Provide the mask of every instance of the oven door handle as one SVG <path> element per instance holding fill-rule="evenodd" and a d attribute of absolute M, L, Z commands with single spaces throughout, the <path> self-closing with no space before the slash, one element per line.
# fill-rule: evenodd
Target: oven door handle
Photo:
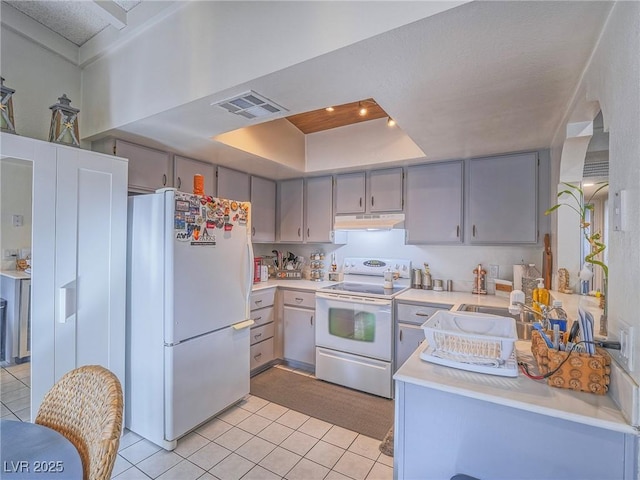
<path fill-rule="evenodd" d="M 393 303 L 391 299 L 382 299 L 370 297 L 366 297 L 347 295 L 338 294 L 323 292 L 316 292 L 316 298 L 320 298 L 335 301 L 364 304 L 367 305 L 376 305 L 389 306 Z"/>

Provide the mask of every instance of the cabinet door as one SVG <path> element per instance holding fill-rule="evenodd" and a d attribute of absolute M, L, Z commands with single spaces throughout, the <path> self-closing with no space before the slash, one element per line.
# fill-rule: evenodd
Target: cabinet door
<path fill-rule="evenodd" d="M 536 153 L 520 154 L 469 160 L 469 209 L 470 243 L 475 244 L 516 244 L 537 243 L 537 222 L 538 213 L 537 202 L 537 185 L 538 159 Z"/>
<path fill-rule="evenodd" d="M 333 186 L 332 177 L 320 177 L 310 178 L 306 180 L 305 218 L 306 219 L 305 236 L 307 242 L 330 242 L 332 239 L 333 218 L 332 207 L 332 200 Z"/>
<path fill-rule="evenodd" d="M 279 238 L 280 242 L 302 242 L 303 238 L 303 179 L 293 179 L 278 182 L 279 194 L 278 207 L 279 215 L 278 222 L 280 227 Z"/>
<path fill-rule="evenodd" d="M 424 331 L 421 326 L 409 324 L 399 323 L 398 322 L 396 330 L 396 341 L 395 364 L 394 371 L 397 371 L 407 359 L 425 339 Z"/>
<path fill-rule="evenodd" d="M 407 243 L 419 244 L 424 243 L 462 243 L 463 193 L 463 162 L 451 162 L 407 167 L 407 202 L 405 222 L 407 239 Z"/>
<path fill-rule="evenodd" d="M 218 167 L 217 174 L 217 197 L 224 198 L 240 201 L 250 201 L 250 179 L 248 174 L 246 173 L 222 167 Z"/>
<path fill-rule="evenodd" d="M 336 214 L 360 213 L 365 212 L 365 172 L 336 175 Z"/>
<path fill-rule="evenodd" d="M 193 181 L 194 175 L 199 174 L 204 177 L 204 190 L 206 195 L 217 196 L 216 187 L 215 166 L 211 164 L 175 155 L 174 158 L 174 185 L 179 191 L 188 192 L 193 192 Z"/>
<path fill-rule="evenodd" d="M 403 172 L 402 168 L 396 168 L 392 169 L 379 170 L 370 172 L 370 194 L 368 202 L 369 211 L 373 213 L 378 212 L 399 211 L 403 211 Z"/>
<path fill-rule="evenodd" d="M 284 355 L 285 359 L 304 363 L 310 365 L 315 365 L 315 327 L 314 310 L 296 308 L 297 307 L 284 306 L 283 310 L 284 322 Z"/>
<path fill-rule="evenodd" d="M 275 243 L 276 196 L 276 182 L 255 176 L 251 176 L 251 206 L 252 242 Z"/>
<path fill-rule="evenodd" d="M 128 159 L 128 179 L 129 191 L 148 192 L 172 185 L 171 170 L 171 159 L 169 153 L 133 144 L 119 140 L 115 140 L 115 155 Z"/>
<path fill-rule="evenodd" d="M 57 148 L 56 222 L 55 233 L 55 334 L 54 365 L 56 381 L 65 373 L 81 365 L 94 364 L 105 366 L 118 376 L 124 387 L 126 266 L 127 199 L 127 162 L 80 149 Z"/>

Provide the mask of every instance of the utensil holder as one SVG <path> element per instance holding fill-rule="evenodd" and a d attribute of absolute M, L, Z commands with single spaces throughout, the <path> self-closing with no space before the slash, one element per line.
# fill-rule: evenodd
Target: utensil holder
<path fill-rule="evenodd" d="M 542 375 L 556 369 L 569 355 L 570 357 L 559 370 L 547 379 L 548 385 L 555 387 L 587 392 L 602 395 L 607 393 L 610 382 L 611 358 L 603 348 L 596 348 L 596 352 L 593 356 L 586 353 L 569 352 L 550 349 L 537 331 L 533 331 L 531 349 L 538 365 L 538 369 Z M 550 336 L 553 332 L 545 332 Z"/>

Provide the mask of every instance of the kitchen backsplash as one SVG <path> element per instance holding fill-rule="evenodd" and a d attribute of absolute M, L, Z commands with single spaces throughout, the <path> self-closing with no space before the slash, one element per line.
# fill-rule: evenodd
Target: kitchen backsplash
<path fill-rule="evenodd" d="M 272 245 L 260 244 L 254 245 L 255 255 L 272 256 L 272 250 L 288 250 L 308 260 L 311 253 L 321 250 L 325 255 L 325 264 L 330 263 L 331 253 L 335 252 L 339 267 L 345 257 L 380 257 L 403 258 L 411 260 L 413 268 L 423 268 L 424 262 L 429 263 L 432 279 L 452 280 L 454 291 L 471 291 L 473 284 L 473 270 L 480 262 L 489 272 L 489 265 L 499 265 L 499 278 L 513 281 L 513 265 L 523 262 L 534 263 L 541 270 L 543 248 L 535 246 L 474 246 L 404 245 L 404 230 L 397 229 L 389 231 L 361 232 L 357 231 L 349 232 L 347 245 L 317 244 L 277 244 Z M 495 284 L 492 279 L 487 277 L 487 291 L 494 294 Z"/>

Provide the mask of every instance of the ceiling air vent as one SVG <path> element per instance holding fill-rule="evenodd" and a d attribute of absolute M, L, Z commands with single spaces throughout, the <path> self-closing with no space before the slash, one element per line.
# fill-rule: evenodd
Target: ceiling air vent
<path fill-rule="evenodd" d="M 608 159 L 604 161 L 585 162 L 583 169 L 583 178 L 594 177 L 600 177 L 609 178 L 609 163 Z"/>
<path fill-rule="evenodd" d="M 282 112 L 286 112 L 288 110 L 252 91 L 250 91 L 219 102 L 211 104 L 225 109 L 231 113 L 250 119 L 275 115 Z"/>

